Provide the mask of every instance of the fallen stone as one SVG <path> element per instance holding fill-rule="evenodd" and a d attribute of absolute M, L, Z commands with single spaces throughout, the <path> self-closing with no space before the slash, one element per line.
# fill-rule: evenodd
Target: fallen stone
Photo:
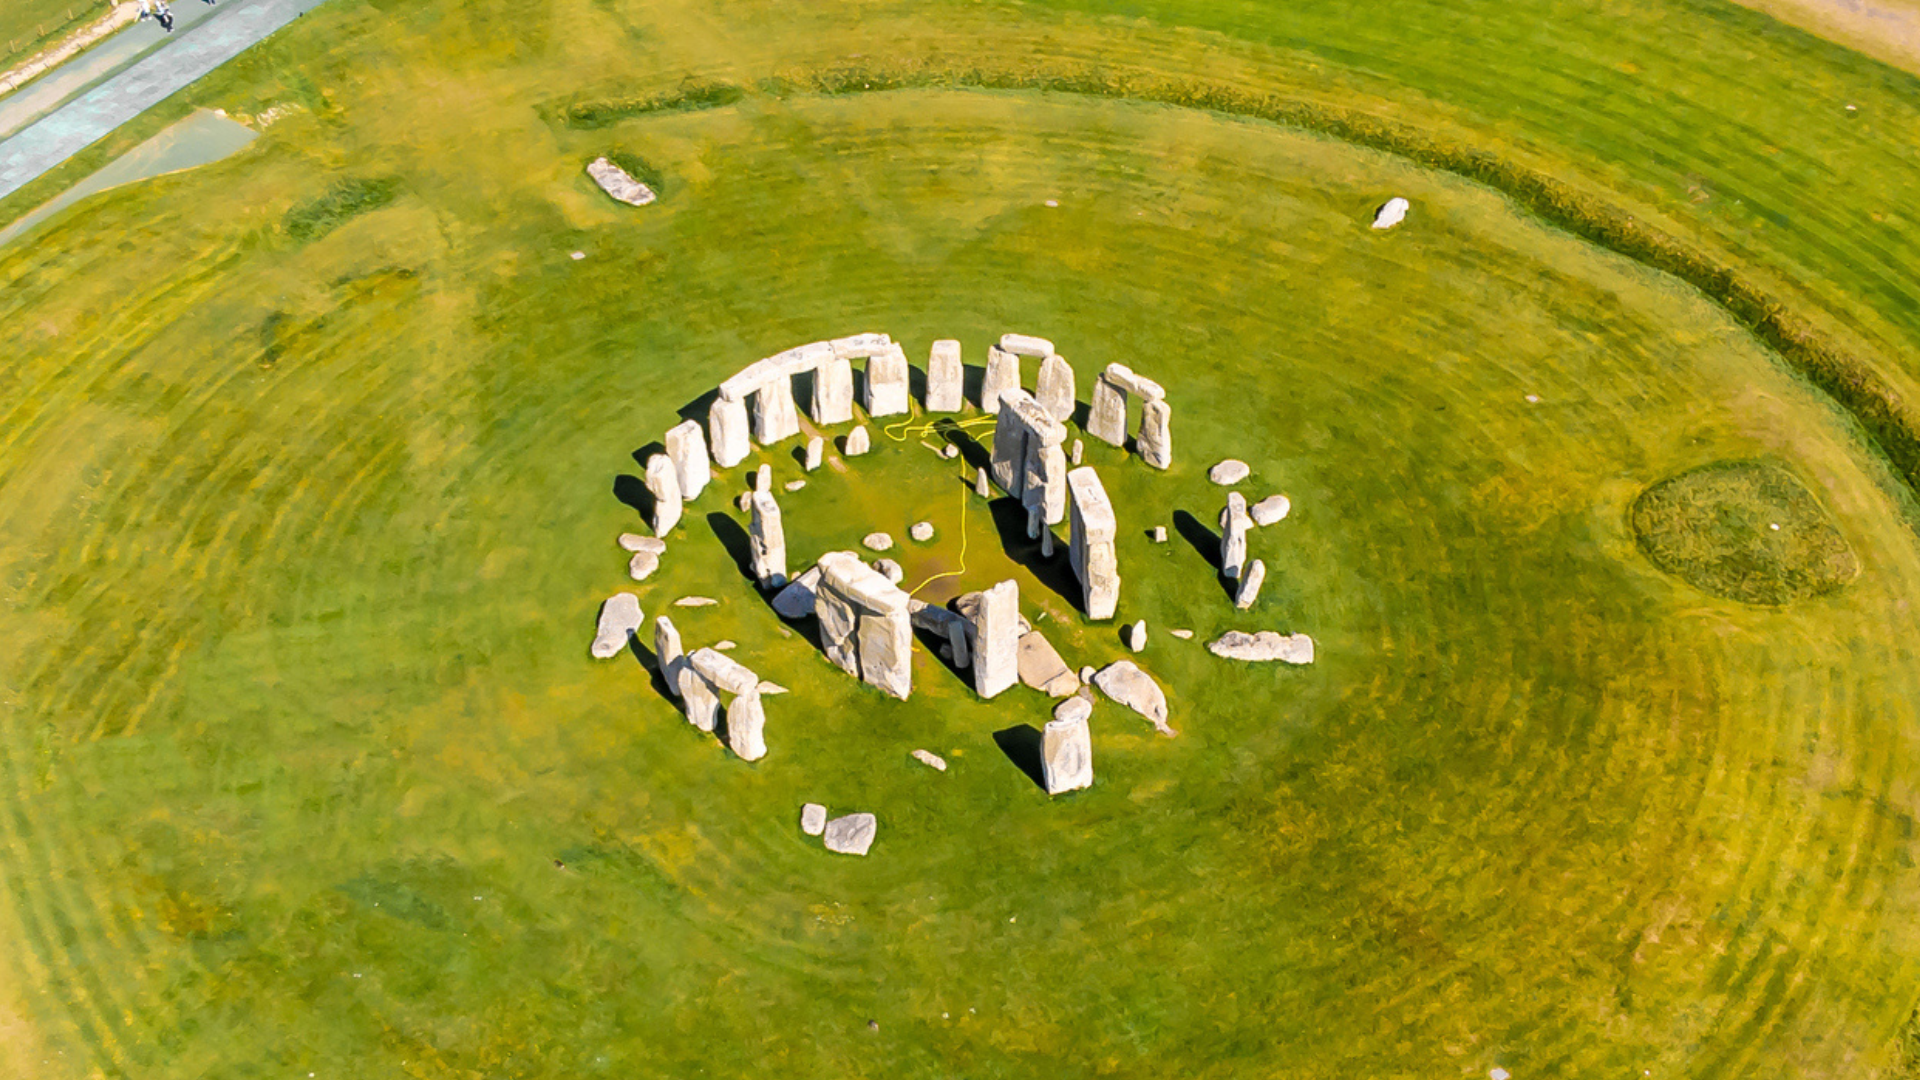
<path fill-rule="evenodd" d="M 1209 479 L 1215 484 L 1224 486 L 1236 484 L 1246 479 L 1250 474 L 1250 468 L 1245 462 L 1235 459 L 1225 459 L 1213 466 L 1208 473 Z"/>
<path fill-rule="evenodd" d="M 674 464 L 683 500 L 692 500 L 700 494 L 711 480 L 711 462 L 704 431 L 696 421 L 687 420 L 667 431 L 664 438 L 665 451 Z"/>
<path fill-rule="evenodd" d="M 1255 503 L 1249 509 L 1250 516 L 1255 524 L 1264 527 L 1285 519 L 1290 512 L 1290 500 L 1286 495 L 1275 494 Z"/>
<path fill-rule="evenodd" d="M 896 561 L 889 558 L 883 558 L 874 561 L 873 565 L 874 569 L 883 575 L 890 582 L 897 585 L 904 577 L 904 570 Z"/>
<path fill-rule="evenodd" d="M 927 374 L 926 407 L 928 412 L 949 413 L 959 411 L 964 405 L 963 391 L 964 377 L 960 342 L 952 339 L 943 339 L 934 342 L 931 349 Z"/>
<path fill-rule="evenodd" d="M 860 425 L 853 429 L 846 437 L 844 455 L 850 457 L 863 455 L 869 452 L 871 448 L 870 435 L 865 425 Z"/>
<path fill-rule="evenodd" d="M 894 543 L 891 537 L 882 531 L 869 534 L 863 538 L 862 544 L 870 550 L 879 551 L 890 550 Z"/>
<path fill-rule="evenodd" d="M 657 195 L 649 187 L 615 164 L 608 157 L 602 156 L 590 163 L 585 170 L 602 191 L 618 201 L 637 207 L 647 206 L 657 200 Z"/>
<path fill-rule="evenodd" d="M 1124 660 L 1108 665 L 1093 676 L 1093 684 L 1112 700 L 1131 709 L 1150 721 L 1161 734 L 1171 736 L 1177 734 L 1167 723 L 1168 711 L 1165 693 L 1151 677 L 1131 661 Z"/>
<path fill-rule="evenodd" d="M 785 491 L 792 493 L 803 489 L 808 485 L 806 480 L 796 480 L 790 481 L 783 485 Z"/>
<path fill-rule="evenodd" d="M 1235 595 L 1235 605 L 1238 610 L 1249 610 L 1257 600 L 1266 572 L 1263 560 L 1255 559 L 1248 566 Z"/>
<path fill-rule="evenodd" d="M 629 564 L 629 573 L 631 580 L 638 582 L 646 579 L 657 569 L 660 563 L 660 556 L 654 552 L 641 551 L 633 554 Z"/>
<path fill-rule="evenodd" d="M 826 824 L 824 832 L 824 844 L 828 850 L 837 853 L 863 856 L 868 853 L 877 831 L 877 818 L 871 813 L 856 813 L 833 819 Z"/>
<path fill-rule="evenodd" d="M 736 642 L 729 639 L 722 639 L 711 646 L 714 650 L 723 652 L 735 649 L 738 647 Z"/>
<path fill-rule="evenodd" d="M 1077 693 L 1056 705 L 1052 713 L 1054 720 L 1069 721 L 1085 721 L 1091 716 L 1093 704 L 1089 696 L 1083 693 Z"/>
<path fill-rule="evenodd" d="M 808 439 L 805 446 L 803 467 L 805 471 L 811 472 L 817 469 L 823 461 L 824 441 L 823 437 L 817 435 Z"/>
<path fill-rule="evenodd" d="M 679 522 L 682 514 L 682 500 L 676 470 L 671 459 L 664 454 L 656 454 L 649 458 L 645 467 L 645 485 L 655 501 L 652 523 L 656 536 L 663 536 Z"/>
<path fill-rule="evenodd" d="M 591 655 L 599 659 L 606 659 L 617 655 L 626 648 L 629 637 L 643 624 L 644 619 L 638 599 L 633 593 L 621 592 L 607 599 L 601 606 L 595 636 L 590 649 Z"/>
<path fill-rule="evenodd" d="M 764 736 L 765 713 L 762 700 L 756 689 L 736 696 L 726 710 L 728 747 L 742 760 L 754 761 L 764 757 L 767 752 Z"/>
<path fill-rule="evenodd" d="M 1148 640 L 1148 630 L 1145 620 L 1140 620 L 1126 628 L 1127 645 L 1132 652 L 1139 653 L 1145 648 Z"/>
<path fill-rule="evenodd" d="M 763 696 L 777 695 L 789 693 L 788 688 L 769 681 L 762 680 L 757 687 L 758 692 Z"/>
<path fill-rule="evenodd" d="M 778 615 L 789 620 L 796 620 L 814 615 L 817 588 L 821 574 L 820 568 L 815 565 L 791 581 L 772 599 L 772 606 Z"/>
<path fill-rule="evenodd" d="M 916 749 L 911 752 L 911 756 L 917 760 L 939 771 L 947 771 L 947 763 L 939 756 L 923 749 Z"/>
<path fill-rule="evenodd" d="M 701 648 L 693 651 L 688 657 L 688 661 L 701 676 L 718 689 L 737 695 L 757 692 L 758 676 L 743 665 L 713 648 Z"/>
<path fill-rule="evenodd" d="M 1064 422 L 1073 416 L 1075 405 L 1075 374 L 1071 366 L 1057 354 L 1048 354 L 1041 363 L 1036 384 L 1035 399 L 1042 409 L 1055 420 Z"/>
<path fill-rule="evenodd" d="M 1045 725 L 1042 735 L 1042 765 L 1044 786 L 1050 796 L 1090 787 L 1093 782 L 1090 733 L 1087 717 L 1054 718 Z"/>
<path fill-rule="evenodd" d="M 801 827 L 804 834 L 810 836 L 818 836 L 822 834 L 826 826 L 826 819 L 827 810 L 823 805 L 814 803 L 807 803 L 803 805 L 801 816 Z"/>
<path fill-rule="evenodd" d="M 918 542 L 927 542 L 932 540 L 935 534 L 934 526 L 930 522 L 922 521 L 910 525 L 909 534 L 912 539 Z"/>
<path fill-rule="evenodd" d="M 1054 353 L 1053 343 L 1043 338 L 1022 334 L 1006 333 L 999 339 L 999 348 L 1015 355 L 1039 359 Z"/>
<path fill-rule="evenodd" d="M 1306 634 L 1282 635 L 1272 631 L 1262 631 L 1252 634 L 1236 631 L 1229 631 L 1206 646 L 1210 652 L 1223 658 L 1253 662 L 1280 661 L 1297 665 L 1304 665 L 1314 663 L 1314 641 Z"/>
<path fill-rule="evenodd" d="M 1193 638 L 1194 632 L 1189 629 L 1174 628 L 1167 630 L 1169 634 L 1177 638 L 1184 640 L 1189 640 Z"/>
<path fill-rule="evenodd" d="M 676 599 L 673 606 L 686 607 L 701 607 L 717 605 L 719 601 L 712 598 L 701 596 L 687 596 Z"/>
<path fill-rule="evenodd" d="M 1019 679 L 1024 685 L 1056 698 L 1069 696 L 1080 688 L 1080 681 L 1045 637 L 1037 631 L 1029 631 L 1019 638 L 1017 656 Z"/>
<path fill-rule="evenodd" d="M 1372 224 L 1372 228 L 1378 230 L 1389 229 L 1403 222 L 1410 207 L 1408 200 L 1401 197 L 1393 197 L 1380 207 Z"/>
<path fill-rule="evenodd" d="M 631 553 L 651 552 L 656 555 L 663 555 L 668 548 L 665 541 L 656 537 L 650 537 L 634 533 L 622 533 L 618 540 L 619 546 Z"/>

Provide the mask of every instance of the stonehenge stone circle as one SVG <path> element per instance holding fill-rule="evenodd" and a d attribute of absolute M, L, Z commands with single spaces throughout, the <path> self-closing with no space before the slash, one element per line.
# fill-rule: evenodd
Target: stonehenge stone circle
<path fill-rule="evenodd" d="M 810 836 L 818 836 L 822 834 L 825 828 L 827 819 L 827 811 L 825 806 L 815 803 L 807 803 L 802 806 L 801 819 L 801 827 L 804 834 Z"/>
<path fill-rule="evenodd" d="M 775 373 L 753 391 L 752 427 L 754 439 L 764 446 L 770 446 L 799 434 L 799 424 L 796 405 L 793 396 L 790 376 Z"/>
<path fill-rule="evenodd" d="M 1064 426 L 1047 414 L 1031 396 L 1017 386 L 1001 393 L 991 455 L 991 478 L 995 484 L 1026 507 L 1041 507 L 1044 522 L 1054 525 L 1065 518 L 1066 491 L 1065 487 L 1066 461 L 1060 448 L 1067 434 Z M 1038 530 L 1030 527 L 1029 536 L 1038 539 Z"/>
<path fill-rule="evenodd" d="M 1126 438 L 1126 412 L 1129 395 L 1143 399 L 1142 425 L 1136 445 L 1151 466 L 1163 469 L 1171 465 L 1170 408 L 1165 401 L 1165 390 L 1160 384 L 1137 374 L 1123 364 L 1111 363 L 1096 379 L 1087 428 L 1088 433 L 1116 447 L 1124 447 Z"/>
<path fill-rule="evenodd" d="M 627 645 L 628 638 L 644 623 L 644 617 L 637 597 L 633 593 L 619 592 L 604 601 L 599 612 L 595 637 L 590 648 L 591 655 L 598 659 L 606 659 L 618 655 Z"/>
<path fill-rule="evenodd" d="M 928 413 L 950 413 L 960 411 L 964 404 L 964 373 L 960 342 L 952 339 L 944 339 L 933 342 L 929 357 L 925 406 Z"/>
<path fill-rule="evenodd" d="M 787 553 L 781 511 L 771 492 L 757 491 L 752 494 L 750 530 L 751 566 L 755 578 L 761 589 L 779 589 L 787 584 Z"/>
<path fill-rule="evenodd" d="M 814 370 L 812 406 L 809 414 L 817 425 L 827 426 L 849 423 L 853 418 L 853 382 L 851 361 L 846 357 L 837 355 Z"/>
<path fill-rule="evenodd" d="M 1260 631 L 1252 635 L 1239 631 L 1228 631 L 1206 646 L 1210 652 L 1222 658 L 1254 662 L 1279 660 L 1290 664 L 1304 665 L 1314 663 L 1314 642 L 1307 634 L 1282 635 L 1272 631 Z"/>
<path fill-rule="evenodd" d="M 837 853 L 863 856 L 867 854 L 877 834 L 877 818 L 871 813 L 857 813 L 840 817 L 827 822 L 824 832 L 824 843 L 827 850 Z"/>
<path fill-rule="evenodd" d="M 1065 422 L 1072 417 L 1076 400 L 1075 375 L 1071 366 L 1059 355 L 1050 353 L 1043 360 L 1040 366 L 1036 387 L 1035 398 L 1045 412 L 1057 421 Z"/>
<path fill-rule="evenodd" d="M 1087 788 L 1093 784 L 1090 731 L 1087 718 L 1053 719 L 1045 725 L 1042 735 L 1042 770 L 1045 789 L 1051 795 Z"/>
<path fill-rule="evenodd" d="M 1229 580 L 1239 581 L 1242 576 L 1247 556 L 1247 536 L 1252 527 L 1252 520 L 1247 513 L 1245 498 L 1238 492 L 1229 492 L 1227 505 L 1220 515 L 1222 575 Z"/>
<path fill-rule="evenodd" d="M 903 351 L 896 345 L 890 345 L 868 359 L 866 367 L 865 404 L 867 412 L 874 418 L 910 412 L 909 366 Z"/>
<path fill-rule="evenodd" d="M 1217 485 L 1228 486 L 1236 484 L 1246 479 L 1250 474 L 1250 467 L 1243 461 L 1236 459 L 1224 459 L 1211 467 L 1208 474 L 1210 481 Z"/>
<path fill-rule="evenodd" d="M 1177 733 L 1167 723 L 1168 712 L 1165 693 L 1154 680 L 1131 661 L 1121 660 L 1099 670 L 1093 677 L 1094 685 L 1112 700 L 1131 709 L 1150 721 L 1161 734 L 1172 736 Z"/>
<path fill-rule="evenodd" d="M 980 405 L 983 411 L 997 413 L 1000 407 L 1000 395 L 1010 389 L 1020 389 L 1020 374 L 1019 357 L 995 344 L 989 347 L 988 358 L 982 384 Z"/>
<path fill-rule="evenodd" d="M 1290 500 L 1286 495 L 1276 494 L 1261 500 L 1250 507 L 1249 513 L 1255 524 L 1264 527 L 1285 519 L 1290 512 Z"/>
<path fill-rule="evenodd" d="M 1115 543 L 1117 532 L 1113 508 L 1093 467 L 1081 467 L 1066 474 L 1071 493 L 1070 564 L 1083 592 L 1083 602 L 1088 619 L 1098 621 L 1112 618 L 1116 610 L 1121 580 L 1118 570 Z"/>
<path fill-rule="evenodd" d="M 711 464 L 704 430 L 697 421 L 687 420 L 666 431 L 664 438 L 665 451 L 673 463 L 683 500 L 692 500 L 700 494 L 711 479 Z"/>
<path fill-rule="evenodd" d="M 846 437 L 844 456 L 851 457 L 860 456 L 869 452 L 871 448 L 871 442 L 868 430 L 864 424 L 853 429 Z"/>
<path fill-rule="evenodd" d="M 709 410 L 709 429 L 710 451 L 716 465 L 722 468 L 731 468 L 745 459 L 750 452 L 749 419 L 744 401 L 719 398 L 714 401 Z"/>
<path fill-rule="evenodd" d="M 824 440 L 821 436 L 816 435 L 808 439 L 805 448 L 803 466 L 806 472 L 811 472 L 819 468 L 823 460 Z"/>
<path fill-rule="evenodd" d="M 1087 433 L 1116 447 L 1124 447 L 1126 432 L 1126 394 L 1103 373 L 1096 379 L 1090 405 Z"/>
<path fill-rule="evenodd" d="M 679 522 L 682 512 L 682 500 L 676 471 L 671 459 L 664 454 L 654 454 L 646 462 L 644 483 L 655 502 L 652 523 L 656 536 L 663 536 Z"/>
<path fill-rule="evenodd" d="M 1249 610 L 1256 602 L 1266 574 L 1264 562 L 1255 558 L 1249 565 L 1236 592 L 1235 607 L 1239 610 Z"/>
<path fill-rule="evenodd" d="M 655 622 L 654 648 L 662 679 L 671 694 L 678 698 L 681 694 L 680 683 L 681 669 L 687 666 L 679 633 L 673 623 L 665 616 L 657 616 Z"/>

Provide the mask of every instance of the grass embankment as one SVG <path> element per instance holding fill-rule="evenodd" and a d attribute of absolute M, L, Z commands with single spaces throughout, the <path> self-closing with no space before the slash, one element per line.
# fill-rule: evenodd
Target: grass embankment
<path fill-rule="evenodd" d="M 4 69 L 35 54 L 43 48 L 53 45 L 68 34 L 108 14 L 112 5 L 104 2 L 77 2 L 73 0 L 19 0 L 0 6 L 0 69 Z"/>

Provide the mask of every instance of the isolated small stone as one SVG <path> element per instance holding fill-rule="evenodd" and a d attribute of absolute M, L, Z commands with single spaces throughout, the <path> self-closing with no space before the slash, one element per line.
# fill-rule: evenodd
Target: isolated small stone
<path fill-rule="evenodd" d="M 1189 640 L 1193 638 L 1194 633 L 1191 629 L 1176 628 L 1167 630 L 1169 634 L 1177 638 L 1184 640 Z"/>
<path fill-rule="evenodd" d="M 934 526 L 930 522 L 922 521 L 910 525 L 909 534 L 912 539 L 918 542 L 927 542 L 932 540 L 935 534 Z"/>
<path fill-rule="evenodd" d="M 1156 526 L 1152 531 L 1151 538 L 1154 543 L 1166 543 L 1168 536 L 1165 526 Z"/>
<path fill-rule="evenodd" d="M 1230 485 L 1239 483 L 1250 475 L 1250 468 L 1245 462 L 1235 459 L 1225 459 L 1213 466 L 1209 471 L 1209 480 L 1218 485 Z"/>
<path fill-rule="evenodd" d="M 698 596 L 685 596 L 675 600 L 673 605 L 681 607 L 701 607 L 717 605 L 719 601 L 710 597 Z"/>
<path fill-rule="evenodd" d="M 663 555 L 667 549 L 667 543 L 662 539 L 634 533 L 621 533 L 618 542 L 623 549 L 633 553 L 650 552 L 656 555 Z"/>
<path fill-rule="evenodd" d="M 1145 620 L 1141 620 L 1126 628 L 1127 645 L 1131 651 L 1136 653 L 1140 652 L 1145 648 L 1148 638 L 1148 632 Z"/>
<path fill-rule="evenodd" d="M 883 551 L 890 550 L 894 543 L 891 537 L 883 532 L 875 532 L 863 537 L 862 545 L 873 551 Z"/>
<path fill-rule="evenodd" d="M 587 173 L 605 193 L 618 201 L 637 207 L 643 207 L 655 201 L 658 196 L 649 187 L 615 164 L 607 157 L 601 156 L 587 166 Z"/>
<path fill-rule="evenodd" d="M 1403 222 L 1410 207 L 1408 200 L 1402 197 L 1393 197 L 1380 207 L 1372 224 L 1372 228 L 1378 230 L 1389 229 Z"/>
<path fill-rule="evenodd" d="M 1249 514 L 1255 524 L 1264 527 L 1285 519 L 1290 511 L 1290 500 L 1286 495 L 1276 494 L 1261 500 L 1249 507 Z"/>
<path fill-rule="evenodd" d="M 629 575 L 634 582 L 643 581 L 647 578 L 658 568 L 660 561 L 660 556 L 655 553 L 644 551 L 638 551 L 632 555 L 629 565 Z"/>
<path fill-rule="evenodd" d="M 947 763 L 939 756 L 924 749 L 916 749 L 911 752 L 911 756 L 930 767 L 943 772 L 947 770 Z"/>
<path fill-rule="evenodd" d="M 850 457 L 863 455 L 869 452 L 871 445 L 870 434 L 864 424 L 854 428 L 846 437 L 844 455 Z"/>
<path fill-rule="evenodd" d="M 805 835 L 812 836 L 819 836 L 825 831 L 827 810 L 823 805 L 815 803 L 807 803 L 803 805 L 801 816 L 801 827 Z"/>
<path fill-rule="evenodd" d="M 1063 721 L 1086 721 L 1091 715 L 1093 706 L 1090 698 L 1081 694 L 1077 694 L 1060 702 L 1053 710 L 1053 719 Z"/>
<path fill-rule="evenodd" d="M 785 491 L 792 493 L 803 489 L 808 485 L 806 480 L 796 479 L 783 485 Z"/>
<path fill-rule="evenodd" d="M 863 856 L 868 853 L 877 831 L 877 819 L 873 813 L 856 813 L 833 819 L 826 824 L 824 831 L 824 842 L 827 849 L 837 853 Z"/>
<path fill-rule="evenodd" d="M 817 435 L 812 437 L 807 441 L 804 452 L 804 468 L 808 473 L 815 470 L 822 464 L 824 449 L 824 438 Z"/>

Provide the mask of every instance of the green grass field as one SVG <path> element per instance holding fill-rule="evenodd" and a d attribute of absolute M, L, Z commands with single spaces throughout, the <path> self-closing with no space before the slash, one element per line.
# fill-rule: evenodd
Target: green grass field
<path fill-rule="evenodd" d="M 965 71 L 1186 80 L 1371 115 L 1541 170 L 1752 276 L 1897 390 L 1915 382 L 1913 79 L 1719 3 L 1135 4 L 1082 11 L 1051 4 L 332 3 L 118 137 L 135 141 L 184 108 L 304 105 L 236 158 L 85 201 L 0 258 L 0 1074 L 28 1077 L 1355 1076 L 1910 1076 L 1920 959 L 1914 829 L 1920 568 L 1912 488 L 1871 431 L 1705 293 L 1544 222 L 1495 188 L 1302 127 L 1134 97 L 985 88 Z M 964 563 L 969 587 L 1017 577 L 1024 608 L 1076 667 L 1122 657 L 1118 624 L 1144 617 L 1154 636 L 1139 660 L 1170 689 L 1176 740 L 1103 700 L 1094 712 L 1095 787 L 1051 801 L 997 748 L 994 732 L 1044 721 L 1048 702 L 1024 689 L 984 704 L 924 651 L 906 705 L 851 683 L 765 609 L 724 547 L 749 465 L 799 478 L 790 443 L 761 453 L 693 505 L 656 577 L 630 587 L 615 537 L 639 519 L 617 496 L 676 413 L 738 367 L 791 344 L 869 329 L 891 332 L 920 366 L 933 338 L 960 337 L 972 366 L 1005 329 L 1050 335 L 1088 381 L 1116 359 L 1170 387 L 1177 465 L 1167 474 L 1091 445 L 1122 519 L 1120 619 L 1088 626 L 948 464 L 910 437 L 782 498 L 795 563 L 928 518 L 939 538 L 894 550 L 913 583 Z M 1635 500 L 1660 481 L 1730 461 L 1764 461 L 1795 481 L 1781 505 L 1838 530 L 1858 573 L 1779 605 L 1728 600 L 1660 571 L 1635 542 Z M 768 758 L 748 766 L 687 725 L 634 660 L 587 658 L 599 600 L 628 586 L 696 645 L 735 639 L 740 659 L 793 692 L 769 699 Z M 1231 454 L 1254 466 L 1247 494 L 1289 493 L 1294 513 L 1252 540 L 1271 573 L 1259 606 L 1237 614 L 1179 523 L 1219 512 L 1206 466 Z M 1230 665 L 1202 647 L 1226 628 L 1310 632 L 1320 656 L 1308 669 Z M 829 857 L 796 828 L 806 800 L 881 815 L 868 859 Z M 581 169 L 602 152 L 632 154 L 661 176 L 662 201 L 637 212 L 601 197 Z M 657 100 L 724 83 L 728 100 L 569 125 L 580 103 Z M 1374 207 L 1397 193 L 1415 209 L 1393 233 L 1367 229 Z M 49 195 L 53 179 L 0 206 L 11 217 Z M 916 746 L 948 757 L 944 775 L 907 757 Z M 909 70 L 906 89 L 849 77 Z"/>
<path fill-rule="evenodd" d="M 0 7 L 0 64 L 27 57 L 38 47 L 83 24 L 107 15 L 107 5 L 100 2 L 81 2 L 77 0 L 16 0 Z"/>

